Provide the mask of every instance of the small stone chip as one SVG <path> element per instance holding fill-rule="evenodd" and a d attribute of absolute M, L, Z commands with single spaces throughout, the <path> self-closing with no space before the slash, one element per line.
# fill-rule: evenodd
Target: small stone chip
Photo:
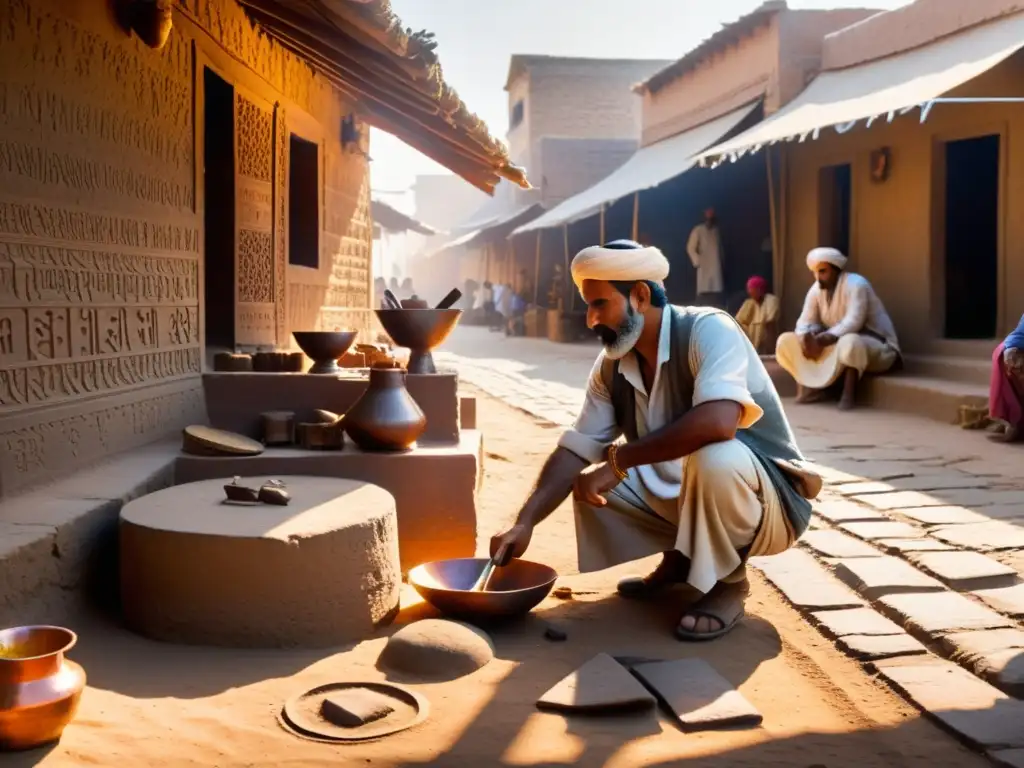
<path fill-rule="evenodd" d="M 324 718 L 333 724 L 344 727 L 358 727 L 382 719 L 395 710 L 386 697 L 370 690 L 357 688 L 332 694 L 324 699 L 321 705 L 321 713 Z"/>
<path fill-rule="evenodd" d="M 549 640 L 555 642 L 562 642 L 568 639 L 567 633 L 560 629 L 550 625 L 545 628 L 544 637 Z"/>

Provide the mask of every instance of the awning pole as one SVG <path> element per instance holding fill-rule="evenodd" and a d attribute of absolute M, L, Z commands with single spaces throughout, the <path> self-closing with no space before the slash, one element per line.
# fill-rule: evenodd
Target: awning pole
<path fill-rule="evenodd" d="M 605 217 L 606 205 L 602 203 L 600 210 L 599 223 L 599 244 L 603 246 L 606 241 L 606 224 Z"/>
<path fill-rule="evenodd" d="M 779 198 L 780 220 L 780 271 L 777 280 L 777 290 L 776 294 L 780 303 L 780 307 L 784 307 L 783 298 L 785 291 L 786 256 L 788 249 L 788 207 L 787 203 L 788 193 L 788 161 L 786 148 L 781 144 L 779 148 L 780 166 L 780 194 Z"/>
<path fill-rule="evenodd" d="M 571 280 L 570 276 L 571 270 L 570 264 L 569 245 L 568 224 L 563 224 L 563 230 L 564 252 L 564 283 L 568 286 Z M 575 289 L 570 289 L 569 311 L 573 311 L 575 302 Z"/>
<path fill-rule="evenodd" d="M 780 272 L 780 251 L 778 235 L 777 213 L 771 147 L 766 147 L 765 151 L 767 178 L 771 244 L 772 248 L 772 262 L 773 274 L 772 289 L 778 295 L 777 283 Z"/>
<path fill-rule="evenodd" d="M 539 306 L 539 281 L 541 257 L 541 238 L 542 230 L 538 229 L 537 232 L 537 236 L 535 254 L 534 296 L 533 299 L 534 306 Z"/>
<path fill-rule="evenodd" d="M 639 191 L 634 193 L 634 199 L 631 238 L 634 241 L 638 241 L 639 213 Z"/>

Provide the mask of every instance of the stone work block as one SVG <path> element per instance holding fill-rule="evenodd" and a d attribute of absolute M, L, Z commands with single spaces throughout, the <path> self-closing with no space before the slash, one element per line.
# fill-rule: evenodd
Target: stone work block
<path fill-rule="evenodd" d="M 907 664 L 900 660 L 876 663 L 879 674 L 919 708 L 974 746 L 986 749 L 1015 748 L 1024 747 L 1024 702 L 1015 700 L 951 662 L 932 660 L 918 664 Z"/>
<path fill-rule="evenodd" d="M 1004 617 L 964 596 L 953 592 L 946 591 L 937 593 L 893 594 L 881 598 L 879 604 L 882 610 L 894 620 L 906 627 L 911 633 L 926 641 L 940 635 L 969 630 L 1012 628 L 1013 624 Z"/>
<path fill-rule="evenodd" d="M 944 527 L 933 531 L 931 535 L 954 546 L 982 551 L 991 551 L 1024 549 L 1024 529 L 1006 522 L 996 521 L 991 522 Z"/>
<path fill-rule="evenodd" d="M 779 555 L 762 558 L 752 558 L 750 563 L 761 571 L 783 594 L 797 608 L 808 610 L 821 610 L 862 607 L 865 601 L 838 581 L 808 553 L 794 548 Z"/>
<path fill-rule="evenodd" d="M 940 592 L 945 587 L 938 581 L 900 559 L 887 555 L 874 558 L 852 558 L 843 560 L 837 565 L 835 572 L 839 579 L 871 600 L 886 595 L 914 592 Z"/>
<path fill-rule="evenodd" d="M 860 538 L 868 540 L 885 539 L 906 539 L 919 538 L 925 535 L 922 530 L 906 523 L 885 520 L 877 522 L 850 522 L 839 525 L 842 529 Z"/>
<path fill-rule="evenodd" d="M 1001 613 L 1020 618 L 1024 618 L 1024 584 L 1015 584 L 1011 586 L 976 590 L 974 594 L 988 605 Z"/>
<path fill-rule="evenodd" d="M 1013 569 L 995 560 L 977 552 L 961 551 L 947 551 L 945 552 L 912 552 L 907 556 L 910 561 L 956 590 L 979 589 L 1007 586 L 1016 583 L 1017 575 Z M 1024 593 L 1021 597 L 1024 606 Z"/>
<path fill-rule="evenodd" d="M 862 541 L 839 531 L 831 530 L 818 530 L 805 533 L 801 540 L 803 544 L 825 557 L 842 558 L 877 557 L 882 554 L 878 550 Z"/>

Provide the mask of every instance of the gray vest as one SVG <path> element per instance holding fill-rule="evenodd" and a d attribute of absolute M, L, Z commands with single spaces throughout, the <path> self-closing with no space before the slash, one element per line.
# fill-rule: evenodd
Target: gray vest
<path fill-rule="evenodd" d="M 798 463 L 804 461 L 784 413 L 783 407 L 774 385 L 752 396 L 764 414 L 753 426 L 737 431 L 736 437 L 752 451 L 766 471 L 779 495 L 795 536 L 799 537 L 808 527 L 811 515 L 811 504 L 798 490 L 796 481 L 779 467 L 777 460 Z M 665 368 L 673 421 L 683 417 L 692 407 L 694 376 L 688 364 L 691 332 L 695 319 L 720 310 L 671 306 L 671 364 Z M 637 440 L 635 389 L 619 372 L 619 360 L 605 359 L 601 373 L 615 410 L 616 421 L 627 441 Z M 744 343 L 749 344 L 745 334 L 741 334 Z"/>

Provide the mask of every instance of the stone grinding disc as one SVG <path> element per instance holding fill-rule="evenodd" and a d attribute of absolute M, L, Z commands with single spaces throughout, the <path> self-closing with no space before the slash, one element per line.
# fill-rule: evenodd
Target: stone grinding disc
<path fill-rule="evenodd" d="M 202 425 L 190 425 L 183 430 L 183 450 L 190 453 L 194 453 L 193 446 L 198 447 L 201 451 L 240 456 L 252 456 L 261 454 L 264 450 L 264 446 L 259 442 L 243 435 L 213 428 Z"/>
<path fill-rule="evenodd" d="M 429 715 L 429 702 L 424 696 L 400 685 L 381 682 L 337 682 L 318 686 L 288 700 L 279 714 L 279 722 L 286 731 L 300 738 L 325 743 L 340 743 L 373 740 L 406 730 L 424 722 Z M 360 689 L 366 690 L 387 697 L 394 710 L 384 717 L 357 727 L 346 727 L 334 724 L 325 718 L 321 711 L 324 700 L 335 694 Z"/>

